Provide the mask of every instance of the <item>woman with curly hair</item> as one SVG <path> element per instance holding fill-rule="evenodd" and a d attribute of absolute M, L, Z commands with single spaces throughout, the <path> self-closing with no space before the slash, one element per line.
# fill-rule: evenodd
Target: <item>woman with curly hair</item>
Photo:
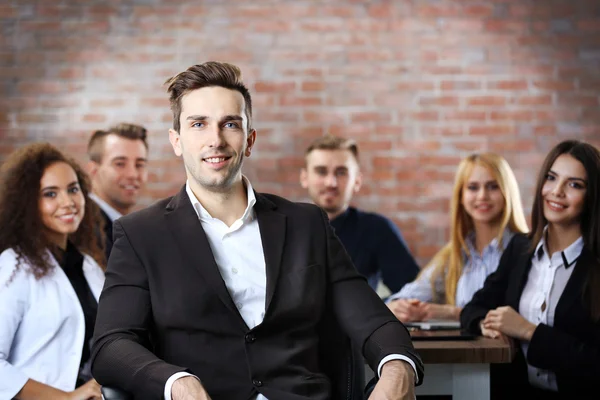
<path fill-rule="evenodd" d="M 95 204 L 88 200 L 89 186 L 86 175 L 76 162 L 66 157 L 53 146 L 43 143 L 36 143 L 17 150 L 9 156 L 0 171 L 0 399 L 61 399 L 76 400 L 101 399 L 100 388 L 89 372 L 90 343 L 93 332 L 99 295 L 104 281 L 104 254 L 95 234 L 100 218 Z"/>

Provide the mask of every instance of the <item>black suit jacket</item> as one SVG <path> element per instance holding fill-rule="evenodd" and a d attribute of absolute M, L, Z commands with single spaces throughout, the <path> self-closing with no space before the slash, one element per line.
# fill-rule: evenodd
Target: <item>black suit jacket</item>
<path fill-rule="evenodd" d="M 587 398 L 582 394 L 596 389 L 600 376 L 600 322 L 592 320 L 589 304 L 583 295 L 585 281 L 590 268 L 598 268 L 597 261 L 585 246 L 572 271 L 573 272 L 556 307 L 554 323 L 553 327 L 543 324 L 539 324 L 528 346 L 527 362 L 534 367 L 553 371 L 556 375 L 559 393 L 577 398 Z M 511 242 L 503 254 L 497 270 L 487 278 L 482 289 L 477 292 L 461 312 L 461 324 L 470 331 L 480 333 L 479 324 L 489 310 L 507 305 L 518 311 L 520 299 L 529 275 L 532 257 L 529 239 L 519 234 Z M 518 354 L 510 368 L 503 368 L 501 372 L 504 389 L 513 388 L 518 395 L 520 388 L 528 386 L 527 370 L 525 358 L 518 345 Z"/>
<path fill-rule="evenodd" d="M 407 332 L 356 270 L 329 225 L 326 215 L 315 205 L 294 203 L 276 196 L 257 194 L 255 207 L 266 263 L 266 309 L 263 323 L 249 330 L 232 300 L 217 267 L 207 238 L 184 188 L 177 195 L 121 218 L 114 225 L 114 243 L 99 304 L 92 357 L 93 376 L 103 385 L 116 386 L 131 392 L 139 399 L 161 399 L 167 379 L 176 372 L 188 371 L 198 376 L 213 399 L 248 399 L 260 392 L 270 399 L 331 399 L 331 387 L 319 357 L 319 346 L 324 327 L 333 314 L 346 334 L 362 349 L 370 366 L 374 369 L 385 356 L 396 353 L 410 357 L 417 366 L 419 384 L 422 378 L 423 367 Z"/>

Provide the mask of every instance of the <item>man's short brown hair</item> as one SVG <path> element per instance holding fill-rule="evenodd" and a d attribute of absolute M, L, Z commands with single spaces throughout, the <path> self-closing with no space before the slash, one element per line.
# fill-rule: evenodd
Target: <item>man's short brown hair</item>
<path fill-rule="evenodd" d="M 240 92 L 245 100 L 245 108 L 248 132 L 251 132 L 252 108 L 251 95 L 242 80 L 242 75 L 238 66 L 224 62 L 210 61 L 202 64 L 194 65 L 190 67 L 186 70 L 168 79 L 165 83 L 168 87 L 167 91 L 170 96 L 170 103 L 173 116 L 173 130 L 180 132 L 181 98 L 191 91 L 207 87 L 221 87 Z"/>
<path fill-rule="evenodd" d="M 128 123 L 121 123 L 106 130 L 98 130 L 93 133 L 89 141 L 87 150 L 89 158 L 96 163 L 101 163 L 104 153 L 104 144 L 106 136 L 113 134 L 126 139 L 135 140 L 141 140 L 148 151 L 147 134 L 147 129 L 139 125 Z"/>
<path fill-rule="evenodd" d="M 332 135 L 328 134 L 318 138 L 311 143 L 308 147 L 305 152 L 305 157 L 309 155 L 312 151 L 317 150 L 347 150 L 351 152 L 358 162 L 358 147 L 355 140 L 339 137 Z"/>

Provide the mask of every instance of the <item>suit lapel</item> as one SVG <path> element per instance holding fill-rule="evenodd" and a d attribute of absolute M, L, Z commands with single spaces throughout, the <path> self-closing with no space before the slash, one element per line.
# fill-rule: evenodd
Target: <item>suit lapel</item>
<path fill-rule="evenodd" d="M 514 309 L 518 311 L 521 297 L 528 279 L 529 274 L 532 264 L 532 253 L 528 251 L 521 254 L 518 259 L 518 264 L 514 267 L 517 268 L 516 273 L 516 277 L 517 289 L 512 297 L 509 301 L 509 305 L 511 305 Z"/>
<path fill-rule="evenodd" d="M 264 196 L 256 193 L 257 202 L 255 208 L 258 221 L 265 260 L 266 268 L 266 290 L 265 315 L 273 298 L 275 291 L 280 271 L 286 231 L 286 216 L 275 211 L 276 205 Z"/>
<path fill-rule="evenodd" d="M 587 274 L 590 265 L 593 261 L 593 257 L 589 251 L 584 247 L 581 254 L 576 263 L 572 268 L 574 268 L 571 277 L 570 277 L 556 306 L 555 315 L 555 321 L 558 319 L 564 319 L 558 316 L 560 315 L 566 315 L 570 307 L 574 302 L 579 301 L 580 303 L 579 309 L 581 308 L 582 294 L 583 287 Z"/>
<path fill-rule="evenodd" d="M 223 280 L 213 254 L 207 237 L 196 213 L 187 194 L 184 186 L 167 206 L 165 215 L 167 223 L 183 255 L 183 259 L 192 267 L 198 270 L 205 280 L 209 289 L 214 291 L 224 304 L 236 317 L 242 328 L 245 332 L 248 328 L 236 307 Z"/>

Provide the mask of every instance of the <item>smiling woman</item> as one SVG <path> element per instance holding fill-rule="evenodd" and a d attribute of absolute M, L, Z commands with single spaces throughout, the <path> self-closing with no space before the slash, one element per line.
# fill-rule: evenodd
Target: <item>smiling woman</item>
<path fill-rule="evenodd" d="M 570 398 L 575 392 L 578 399 L 598 397 L 583 397 L 583 393 L 594 393 L 600 372 L 600 152 L 589 144 L 572 140 L 559 143 L 548 155 L 539 173 L 532 213 L 532 232 L 529 238 L 519 238 L 506 249 L 496 273 L 489 276 L 483 287 L 464 308 L 461 314 L 461 325 L 472 332 L 491 337 L 509 336 L 517 340 L 521 351 L 511 365 L 492 375 L 492 394 L 502 399 L 514 396 L 525 398 Z"/>
<path fill-rule="evenodd" d="M 0 398 L 16 398 L 23 400 L 38 398 L 101 398 L 98 384 L 92 379 L 89 371 L 90 343 L 93 331 L 97 302 L 104 279 L 103 269 L 99 266 L 104 262 L 103 251 L 98 244 L 94 229 L 100 222 L 99 214 L 94 202 L 88 200 L 89 185 L 86 176 L 80 167 L 49 144 L 36 143 L 18 150 L 9 156 L 0 171 L 0 247 Z"/>
<path fill-rule="evenodd" d="M 401 291 L 388 298 L 388 306 L 401 321 L 408 322 L 432 319 L 449 319 L 458 320 L 461 309 L 482 286 L 487 276 L 495 271 L 504 250 L 514 238 L 528 231 L 522 207 L 519 189 L 511 168 L 505 159 L 494 153 L 471 154 L 462 160 L 457 169 L 451 204 L 451 234 L 449 243 L 440 250 L 422 271 L 415 281 L 404 286 Z"/>

